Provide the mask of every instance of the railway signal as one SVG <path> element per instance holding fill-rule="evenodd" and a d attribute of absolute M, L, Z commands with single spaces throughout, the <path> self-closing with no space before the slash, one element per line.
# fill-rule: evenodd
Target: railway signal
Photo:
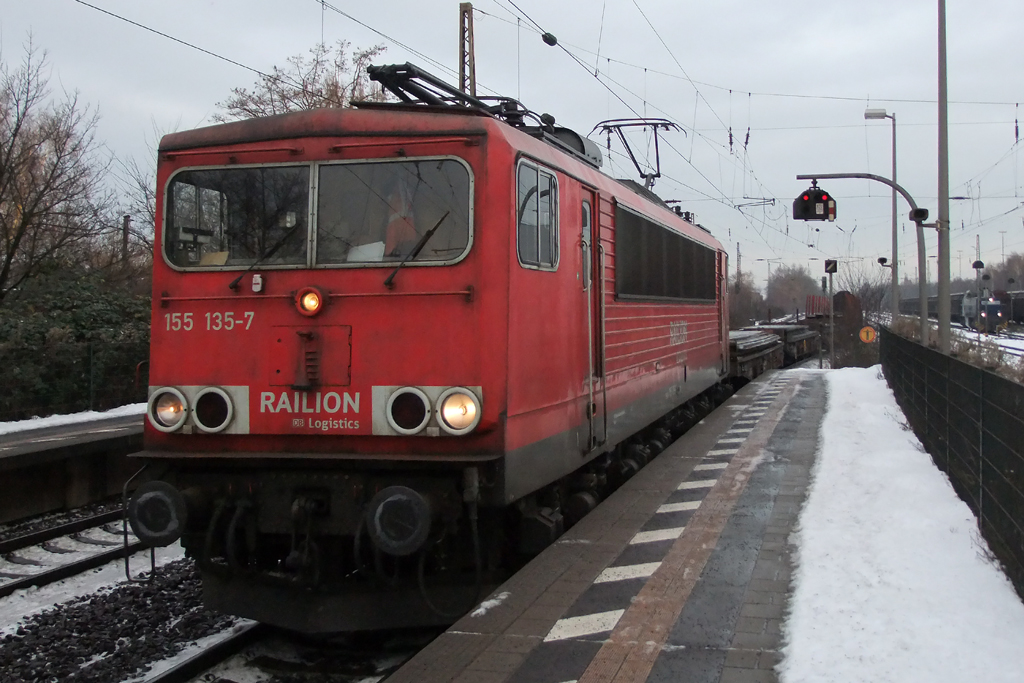
<path fill-rule="evenodd" d="M 837 260 L 825 259 L 825 272 L 829 274 L 837 273 Z"/>
<path fill-rule="evenodd" d="M 793 202 L 793 220 L 823 220 L 834 221 L 836 216 L 836 202 L 826 191 L 817 187 L 817 181 L 812 181 L 812 186 L 799 195 Z"/>

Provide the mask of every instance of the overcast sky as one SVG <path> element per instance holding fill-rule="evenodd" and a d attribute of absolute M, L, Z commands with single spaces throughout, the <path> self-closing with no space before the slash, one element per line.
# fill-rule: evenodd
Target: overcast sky
<path fill-rule="evenodd" d="M 870 172 L 889 177 L 891 166 L 891 121 L 864 121 L 865 107 L 884 108 L 897 116 L 898 180 L 935 218 L 937 209 L 937 1 L 858 0 L 854 2 L 609 0 L 477 0 L 475 18 L 477 79 L 482 89 L 520 98 L 532 111 L 552 113 L 560 123 L 587 134 L 599 120 L 642 115 L 670 118 L 685 130 L 662 137 L 662 173 L 654 190 L 667 199 L 677 199 L 728 248 L 733 271 L 739 243 L 743 268 L 763 283 L 770 263 L 800 264 L 819 276 L 824 258 L 853 258 L 840 267 L 871 267 L 891 246 L 890 192 L 884 186 L 856 179 L 820 182 L 838 201 L 838 221 L 808 224 L 791 221 L 791 200 L 809 184 L 794 178 L 799 173 Z M 232 87 L 253 85 L 256 73 L 128 23 L 73 0 L 0 0 L 2 58 L 9 66 L 21 59 L 27 36 L 48 53 L 54 90 L 72 90 L 101 113 L 98 135 L 118 157 L 150 163 L 158 134 L 205 125 Z M 1024 99 L 1024 50 L 1020 49 L 1024 4 L 1018 0 L 979 0 L 947 3 L 951 195 L 965 198 L 951 201 L 952 275 L 971 276 L 976 237 L 980 236 L 982 261 L 999 262 L 1002 250 L 1024 252 L 1024 175 L 1016 137 L 1017 101 Z M 387 45 L 382 62 L 414 62 L 453 82 L 458 60 L 458 2 L 454 0 L 393 0 L 376 3 L 308 0 L 90 0 L 90 4 L 263 72 L 321 41 L 350 40 L 354 46 Z M 916 276 L 916 244 L 906 205 L 900 200 L 900 260 L 913 280 Z M 617 177 L 635 177 L 636 171 L 614 142 L 604 170 Z M 558 37 L 559 43 L 586 65 L 585 69 L 560 48 L 544 45 L 530 19 Z M 934 231 L 928 231 L 928 254 L 936 255 Z M 646 139 L 636 138 L 641 154 L 647 156 Z"/>

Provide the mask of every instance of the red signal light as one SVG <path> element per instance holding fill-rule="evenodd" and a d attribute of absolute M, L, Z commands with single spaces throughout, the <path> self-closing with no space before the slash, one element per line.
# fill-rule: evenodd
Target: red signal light
<path fill-rule="evenodd" d="M 804 194 L 802 198 L 804 201 L 808 201 L 809 200 L 809 196 L 808 194 Z"/>
<path fill-rule="evenodd" d="M 828 198 L 827 194 L 823 194 L 821 198 L 823 199 L 821 200 L 827 201 L 828 199 Z"/>

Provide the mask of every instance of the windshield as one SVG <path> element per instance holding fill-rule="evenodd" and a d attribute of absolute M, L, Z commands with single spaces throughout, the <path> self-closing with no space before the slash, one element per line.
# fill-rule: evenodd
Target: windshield
<path fill-rule="evenodd" d="M 470 178 L 468 169 L 461 163 L 452 159 L 431 159 L 427 160 L 333 164 L 320 167 L 318 184 L 317 229 L 317 264 L 395 262 L 409 256 L 420 240 L 445 214 L 449 214 L 424 247 L 410 262 L 449 261 L 456 259 L 466 250 L 469 240 L 469 220 Z"/>
<path fill-rule="evenodd" d="M 469 247 L 472 186 L 470 170 L 462 161 L 449 158 L 323 164 L 318 169 L 315 219 L 315 254 L 310 254 L 310 165 L 186 170 L 175 174 L 168 189 L 163 240 L 168 262 L 180 268 L 245 268 L 256 264 L 267 267 L 321 265 L 330 266 L 398 263 L 410 255 L 423 236 L 440 220 L 440 224 L 423 248 L 408 263 L 443 263 L 457 261 Z"/>
<path fill-rule="evenodd" d="M 267 264 L 288 265 L 305 265 L 307 261 L 309 166 L 220 169 L 184 171 L 175 176 L 169 188 L 167 218 L 164 233 L 165 251 L 171 263 L 183 267 L 249 266 L 262 257 Z"/>

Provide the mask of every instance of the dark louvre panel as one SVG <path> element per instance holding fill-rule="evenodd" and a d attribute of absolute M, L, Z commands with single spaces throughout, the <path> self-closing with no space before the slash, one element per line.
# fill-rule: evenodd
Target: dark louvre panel
<path fill-rule="evenodd" d="M 716 297 L 716 251 L 679 233 L 664 227 L 618 205 L 616 209 L 616 294 L 621 298 L 636 299 L 695 301 L 714 301 Z"/>

